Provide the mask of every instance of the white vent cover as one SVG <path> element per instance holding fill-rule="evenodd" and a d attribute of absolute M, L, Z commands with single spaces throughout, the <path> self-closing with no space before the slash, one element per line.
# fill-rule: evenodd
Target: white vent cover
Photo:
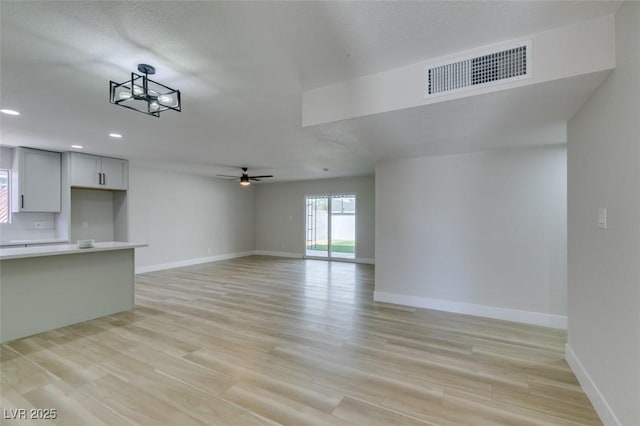
<path fill-rule="evenodd" d="M 440 64 L 431 64 L 425 67 L 425 80 L 424 97 L 428 97 L 456 92 L 472 88 L 482 87 L 529 78 L 531 74 L 531 40 L 505 48 L 490 51 L 482 55 Z"/>

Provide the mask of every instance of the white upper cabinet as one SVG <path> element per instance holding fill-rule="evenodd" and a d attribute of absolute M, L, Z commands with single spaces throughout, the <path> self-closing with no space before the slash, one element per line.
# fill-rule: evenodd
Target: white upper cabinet
<path fill-rule="evenodd" d="M 76 153 L 74 152 L 70 154 L 70 185 L 76 187 L 94 188 L 116 190 L 128 190 L 128 161 L 126 160 Z"/>
<path fill-rule="evenodd" d="M 101 167 L 103 175 L 103 180 L 102 184 L 104 188 L 119 190 L 124 190 L 128 189 L 128 161 L 119 159 L 105 157 L 101 157 Z"/>
<path fill-rule="evenodd" d="M 100 158 L 102 157 L 76 153 L 71 153 L 71 177 L 70 181 L 72 186 L 87 187 L 100 187 L 101 178 L 100 180 L 101 165 Z"/>
<path fill-rule="evenodd" d="M 12 212 L 60 212 L 61 202 L 60 196 L 61 190 L 61 153 L 19 147 L 14 150 L 12 170 Z"/>

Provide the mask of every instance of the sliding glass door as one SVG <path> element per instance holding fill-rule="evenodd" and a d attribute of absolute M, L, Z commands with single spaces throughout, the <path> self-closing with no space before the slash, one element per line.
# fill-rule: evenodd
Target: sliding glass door
<path fill-rule="evenodd" d="M 352 194 L 337 194 L 339 195 L 306 196 L 306 242 L 305 255 L 309 257 L 337 259 L 355 259 L 356 243 L 355 221 L 356 215 L 356 196 Z"/>

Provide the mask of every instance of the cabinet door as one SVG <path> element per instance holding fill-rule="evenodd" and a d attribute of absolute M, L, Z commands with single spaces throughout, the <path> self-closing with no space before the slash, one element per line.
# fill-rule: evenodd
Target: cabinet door
<path fill-rule="evenodd" d="M 103 189 L 128 190 L 128 161 L 119 159 L 103 157 L 101 159 L 101 168 L 103 175 Z"/>
<path fill-rule="evenodd" d="M 14 172 L 18 185 L 14 190 L 16 195 L 13 205 L 13 212 L 60 212 L 61 166 L 60 153 L 23 148 L 17 148 L 17 158 L 13 158 L 17 163 Z"/>
<path fill-rule="evenodd" d="M 76 153 L 75 152 L 70 154 L 71 172 L 71 177 L 70 182 L 71 186 L 95 188 L 101 188 L 99 174 L 101 170 L 100 165 L 100 157 L 98 156 Z"/>

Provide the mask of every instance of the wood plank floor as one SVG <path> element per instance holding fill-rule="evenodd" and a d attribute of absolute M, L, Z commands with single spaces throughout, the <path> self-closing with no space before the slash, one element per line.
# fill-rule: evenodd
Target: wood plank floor
<path fill-rule="evenodd" d="M 33 424 L 96 425 L 226 425 L 280 424 L 433 425 L 588 425 L 601 423 L 564 359 L 565 331 L 427 310 L 411 309 L 373 302 L 374 267 L 368 265 L 255 256 L 140 275 L 136 279 L 136 310 L 71 326 L 1 345 L 1 401 L 3 409 L 56 408 L 56 421 L 33 420 Z M 1 424 L 28 425 L 29 421 L 4 419 Z"/>

